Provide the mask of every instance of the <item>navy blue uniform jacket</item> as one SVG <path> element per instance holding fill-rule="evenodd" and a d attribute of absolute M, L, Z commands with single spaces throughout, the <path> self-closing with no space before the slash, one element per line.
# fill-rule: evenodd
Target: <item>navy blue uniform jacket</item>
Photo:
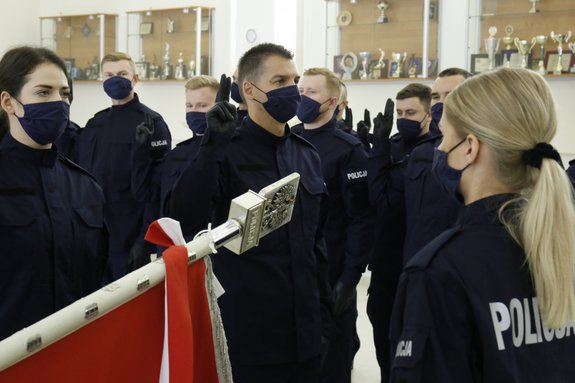
<path fill-rule="evenodd" d="M 99 288 L 106 262 L 106 236 L 103 214 L 104 197 L 101 189 L 93 178 L 80 168 L 66 159 L 58 156 L 56 149 L 38 150 L 30 148 L 18 142 L 7 132 L 0 144 L 0 241 L 2 248 L 0 255 L 0 340 L 56 311 Z"/>
<path fill-rule="evenodd" d="M 167 207 L 169 206 L 168 201 L 170 197 L 172 189 L 183 171 L 194 159 L 198 152 L 202 137 L 202 136 L 193 135 L 195 136 L 177 144 L 174 149 L 167 153 L 162 163 L 161 170 L 161 190 L 160 194 L 161 204 L 161 216 L 170 216 Z"/>
<path fill-rule="evenodd" d="M 513 195 L 497 195 L 474 202 L 466 207 L 457 226 L 444 232 L 410 260 L 402 275 L 393 313 L 391 336 L 393 360 L 391 382 L 488 382 L 517 383 L 542 382 L 556 383 L 573 381 L 575 374 L 575 324 L 561 329 L 548 329 L 543 325 L 523 249 L 513 240 L 498 218 L 499 207 Z"/>
<path fill-rule="evenodd" d="M 95 176 L 102 188 L 106 197 L 105 216 L 110 232 L 110 259 L 114 280 L 125 274 L 129 251 L 135 243 L 143 243 L 143 238 L 150 222 L 159 216 L 159 165 L 164 156 L 171 149 L 171 136 L 167 126 L 160 115 L 139 102 L 136 94 L 134 99 L 123 105 L 116 105 L 99 112 L 89 121 L 77 140 L 76 155 L 78 164 Z M 134 162 L 132 156 L 132 146 L 134 142 L 136 127 L 145 120 L 146 113 L 151 117 L 154 127 L 154 132 L 148 141 L 147 149 L 150 154 Z"/>
<path fill-rule="evenodd" d="M 329 264 L 329 279 L 332 286 L 339 280 L 346 286 L 356 286 L 367 264 L 369 252 L 372 248 L 374 215 L 369 203 L 367 177 L 367 156 L 360 141 L 351 135 L 337 128 L 335 119 L 331 119 L 328 123 L 319 128 L 306 130 L 302 124 L 293 127 L 291 131 L 307 139 L 318 151 L 321 159 L 323 176 L 327 187 L 328 197 L 328 207 L 327 219 L 324 232 L 328 252 Z"/>
<path fill-rule="evenodd" d="M 262 238 L 258 246 L 239 256 L 222 247 L 212 258 L 215 273 L 226 291 L 219 301 L 232 364 L 250 365 L 282 363 L 308 360 L 320 354 L 321 334 L 329 335 L 329 288 L 327 284 L 327 261 L 322 231 L 321 204 L 326 192 L 318 154 L 308 142 L 290 132 L 288 125 L 284 137 L 276 137 L 246 117 L 231 138 L 224 138 L 207 129 L 197 158 L 182 174 L 173 191 L 170 206 L 171 216 L 180 221 L 187 240 L 206 227 L 211 219 L 215 226 L 226 221 L 231 200 L 251 189 L 256 191 L 295 171 L 301 175 L 297 197 L 291 222 Z"/>

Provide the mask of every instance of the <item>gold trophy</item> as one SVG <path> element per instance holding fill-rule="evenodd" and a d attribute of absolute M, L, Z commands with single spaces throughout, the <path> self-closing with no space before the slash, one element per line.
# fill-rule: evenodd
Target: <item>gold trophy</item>
<path fill-rule="evenodd" d="M 378 62 L 373 68 L 372 74 L 372 78 L 376 79 L 380 79 L 382 76 L 382 72 L 385 68 L 385 63 L 384 59 L 385 55 L 385 51 L 379 47 L 380 55 Z"/>
<path fill-rule="evenodd" d="M 559 75 L 561 74 L 563 69 L 562 64 L 563 43 L 567 43 L 572 34 L 570 30 L 566 35 L 560 34 L 555 34 L 553 30 L 550 35 L 551 39 L 555 41 L 557 43 L 558 47 L 558 58 L 556 67 L 553 72 L 554 75 Z"/>
<path fill-rule="evenodd" d="M 498 50 L 499 50 L 500 38 L 496 38 L 495 36 L 497 32 L 497 28 L 495 26 L 491 26 L 488 30 L 489 34 L 488 38 L 484 39 L 485 46 L 487 55 L 488 55 L 489 63 L 488 70 L 494 69 L 495 65 L 495 56 Z"/>
<path fill-rule="evenodd" d="M 186 72 L 184 63 L 183 52 L 179 52 L 179 57 L 177 61 L 178 63 L 175 70 L 175 79 L 178 80 L 184 80 L 186 77 Z"/>
<path fill-rule="evenodd" d="M 536 42 L 540 47 L 539 57 L 538 68 L 537 72 L 542 75 L 546 74 L 545 73 L 544 58 L 544 54 L 545 52 L 544 47 L 547 42 L 548 37 L 545 35 L 539 35 L 534 37 L 536 41 Z"/>
<path fill-rule="evenodd" d="M 510 67 L 510 66 L 511 46 L 514 42 L 514 37 L 513 39 L 512 34 L 514 30 L 513 26 L 509 25 L 508 24 L 505 28 L 505 36 L 501 39 L 506 46 L 505 49 L 506 50 L 505 55 L 505 59 L 504 66 L 506 67 Z"/>
<path fill-rule="evenodd" d="M 530 10 L 529 11 L 530 14 L 538 13 L 539 11 L 536 5 L 540 0 L 530 0 L 530 1 L 532 4 L 532 6 Z"/>
<path fill-rule="evenodd" d="M 398 78 L 401 77 L 402 69 L 405 60 L 407 56 L 407 54 L 405 51 L 404 53 L 392 52 L 391 56 L 392 60 L 390 66 L 390 76 L 394 78 Z"/>
<path fill-rule="evenodd" d="M 515 46 L 517 47 L 518 51 L 521 56 L 522 60 L 521 61 L 521 68 L 527 68 L 528 58 L 529 55 L 533 47 L 535 46 L 536 42 L 536 37 L 532 38 L 531 42 L 530 42 L 526 40 L 520 40 L 516 37 L 514 40 Z"/>
<path fill-rule="evenodd" d="M 380 0 L 377 5 L 377 7 L 380 11 L 380 15 L 377 20 L 377 23 L 380 24 L 388 23 L 388 18 L 385 14 L 385 12 L 389 7 L 389 6 L 388 2 L 384 0 Z"/>
<path fill-rule="evenodd" d="M 362 59 L 362 68 L 360 72 L 360 79 L 365 80 L 370 78 L 369 68 L 371 57 L 371 52 L 366 51 L 362 51 L 357 53 L 359 54 L 359 55 Z"/>

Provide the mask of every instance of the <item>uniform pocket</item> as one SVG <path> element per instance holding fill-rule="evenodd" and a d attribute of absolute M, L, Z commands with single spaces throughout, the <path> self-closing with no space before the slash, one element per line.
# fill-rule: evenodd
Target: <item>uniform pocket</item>
<path fill-rule="evenodd" d="M 94 207 L 83 207 L 73 208 L 82 223 L 91 228 L 101 229 L 104 225 L 103 210 L 101 206 Z"/>

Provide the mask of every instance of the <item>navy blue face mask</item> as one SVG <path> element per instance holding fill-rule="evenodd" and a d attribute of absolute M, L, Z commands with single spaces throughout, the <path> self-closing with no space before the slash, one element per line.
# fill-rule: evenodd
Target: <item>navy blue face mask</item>
<path fill-rule="evenodd" d="M 425 118 L 420 122 L 404 118 L 397 119 L 397 126 L 399 134 L 406 140 L 413 140 L 417 138 L 421 133 L 421 123 Z"/>
<path fill-rule="evenodd" d="M 471 164 L 469 164 L 460 170 L 453 168 L 448 165 L 448 154 L 450 153 L 464 142 L 465 142 L 466 138 L 464 138 L 446 153 L 436 148 L 434 150 L 434 155 L 432 167 L 432 171 L 446 192 L 452 197 L 461 202 L 462 200 L 457 190 L 460 183 L 462 172 Z"/>
<path fill-rule="evenodd" d="M 106 93 L 109 97 L 115 100 L 122 100 L 128 97 L 133 89 L 132 84 L 130 80 L 124 77 L 118 76 L 113 76 L 104 81 L 103 86 Z"/>
<path fill-rule="evenodd" d="M 234 82 L 232 82 L 231 85 L 230 97 L 236 102 L 239 104 L 244 102 L 241 96 L 241 95 L 238 84 Z"/>
<path fill-rule="evenodd" d="M 334 114 L 335 117 L 337 118 L 338 115 L 340 110 L 339 104 L 338 104 L 335 109 Z"/>
<path fill-rule="evenodd" d="M 300 121 L 304 123 L 311 123 L 316 120 L 319 115 L 321 114 L 320 109 L 322 105 L 330 101 L 332 99 L 329 99 L 321 103 L 309 97 L 302 95 L 301 98 L 301 104 L 300 104 L 297 112 L 297 116 Z"/>
<path fill-rule="evenodd" d="M 301 97 L 297 85 L 292 85 L 271 90 L 266 93 L 252 83 L 252 85 L 266 95 L 268 99 L 266 102 L 262 103 L 256 99 L 253 99 L 257 102 L 260 102 L 269 115 L 277 121 L 283 123 L 285 123 L 295 116 L 301 102 Z"/>
<path fill-rule="evenodd" d="M 203 135 L 207 127 L 206 112 L 186 112 L 186 121 L 189 128 L 193 131 L 194 135 Z"/>
<path fill-rule="evenodd" d="M 443 104 L 442 102 L 438 102 L 431 107 L 431 113 L 432 119 L 438 126 L 442 117 L 443 109 Z"/>
<path fill-rule="evenodd" d="M 69 103 L 62 101 L 44 102 L 27 104 L 25 105 L 13 98 L 15 100 L 23 106 L 24 112 L 24 117 L 17 117 L 22 127 L 26 133 L 32 140 L 41 145 L 52 143 L 62 134 L 69 122 Z"/>

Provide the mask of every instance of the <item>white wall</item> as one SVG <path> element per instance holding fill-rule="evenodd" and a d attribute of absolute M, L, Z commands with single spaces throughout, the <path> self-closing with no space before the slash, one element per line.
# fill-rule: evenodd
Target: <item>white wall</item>
<path fill-rule="evenodd" d="M 257 31 L 258 37 L 256 43 L 271 41 L 283 43 L 295 52 L 295 60 L 299 70 L 314 66 L 328 66 L 325 28 L 329 21 L 326 8 L 336 6 L 335 1 L 317 0 L 204 0 L 200 3 L 191 4 L 183 0 L 100 0 L 96 2 L 63 0 L 21 0 L 10 4 L 10 12 L 0 12 L 0 22 L 3 32 L 0 36 L 0 52 L 15 44 L 39 44 L 39 17 L 105 12 L 119 15 L 118 50 L 126 50 L 127 38 L 126 12 L 148 9 L 162 9 L 195 5 L 215 7 L 214 34 L 214 76 L 218 78 L 221 73 L 231 74 L 243 52 L 253 46 L 245 40 L 245 32 L 251 28 Z M 442 0 L 440 12 L 440 70 L 452 66 L 467 67 L 469 54 L 468 31 L 469 0 Z M 175 141 L 181 141 L 189 136 L 185 123 L 183 82 L 147 82 L 138 84 L 137 91 L 143 102 L 163 115 L 171 129 Z M 559 118 L 559 131 L 553 143 L 567 159 L 575 156 L 575 134 L 573 121 L 575 77 L 548 78 L 556 101 Z M 411 81 L 404 79 L 379 82 L 357 81 L 348 83 L 350 103 L 357 119 L 363 115 L 363 109 L 368 108 L 373 116 L 382 109 L 388 97 L 395 98 L 395 93 Z M 97 111 L 108 106 L 109 102 L 99 83 L 79 83 L 75 87 L 75 100 L 72 109 L 72 119 L 82 125 Z"/>

